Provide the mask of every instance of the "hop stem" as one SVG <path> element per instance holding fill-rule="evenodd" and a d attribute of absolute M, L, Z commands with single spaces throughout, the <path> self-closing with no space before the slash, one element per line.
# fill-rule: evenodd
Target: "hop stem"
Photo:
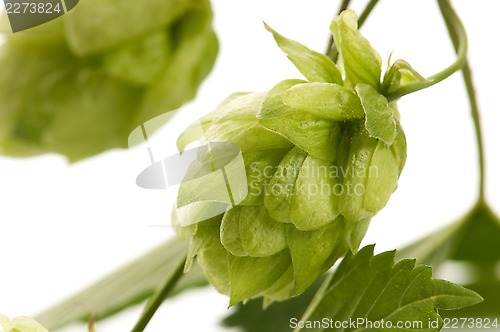
<path fill-rule="evenodd" d="M 477 147 L 478 149 L 479 173 L 479 193 L 478 202 L 480 203 L 485 201 L 485 165 L 484 148 L 482 136 L 482 129 L 480 120 L 479 109 L 475 93 L 475 89 L 469 64 L 467 59 L 465 56 L 464 64 L 462 70 L 462 74 L 466 88 L 470 105 L 472 118 L 474 123 Z M 460 48 L 461 42 L 460 30 L 448 16 L 443 14 L 446 25 L 455 49 L 458 53 Z M 443 13 L 451 8 L 451 5 L 448 0 L 438 0 L 439 5 Z"/>
<path fill-rule="evenodd" d="M 159 288 L 155 292 L 146 306 L 140 318 L 134 327 L 130 332 L 142 332 L 148 324 L 155 313 L 168 295 L 173 289 L 177 283 L 183 275 L 184 267 L 185 263 L 185 259 L 183 259 L 175 271 L 166 280 L 164 284 Z"/>
<path fill-rule="evenodd" d="M 468 45 L 467 37 L 465 29 L 459 18 L 448 0 L 437 0 L 444 20 L 450 32 L 451 37 L 454 42 L 457 54 L 457 59 L 452 64 L 441 71 L 427 78 L 427 80 L 423 82 L 416 82 L 412 84 L 408 84 L 391 94 L 386 96 L 389 101 L 395 100 L 403 96 L 432 86 L 442 81 L 450 76 L 454 73 L 463 68 L 468 58 L 466 58 Z"/>
<path fill-rule="evenodd" d="M 472 79 L 470 68 L 467 62 L 462 70 L 462 74 L 464 79 L 471 109 L 471 113 L 474 123 L 477 147 L 478 149 L 479 175 L 479 194 L 478 201 L 481 202 L 485 201 L 485 165 L 484 148 L 482 136 L 482 129 L 480 120 L 479 109 L 476 98 L 474 85 Z"/>
<path fill-rule="evenodd" d="M 325 53 L 328 57 L 329 57 L 335 62 L 338 55 L 338 53 L 335 47 L 334 42 L 333 35 L 330 35 Z M 350 0 L 343 0 L 337 12 L 338 15 L 348 8 L 350 3 Z"/>
<path fill-rule="evenodd" d="M 360 15 L 358 19 L 358 28 L 361 28 L 367 18 L 372 11 L 379 0 L 370 0 L 370 1 L 366 6 L 362 13 Z"/>

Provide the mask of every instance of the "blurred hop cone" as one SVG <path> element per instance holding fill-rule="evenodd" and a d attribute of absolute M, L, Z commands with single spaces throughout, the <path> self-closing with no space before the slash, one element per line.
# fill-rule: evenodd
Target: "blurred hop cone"
<path fill-rule="evenodd" d="M 138 1 L 116 0 L 82 0 L 68 13 L 45 24 L 21 32 L 6 34 L 6 42 L 0 48 L 0 153 L 13 156 L 30 156 L 43 153 L 53 152 L 65 155 L 72 162 L 110 149 L 127 147 L 129 133 L 144 122 L 161 114 L 176 109 L 195 96 L 198 86 L 211 70 L 218 52 L 218 43 L 211 25 L 212 15 L 209 0 L 156 0 Z"/>
<path fill-rule="evenodd" d="M 401 59 L 395 62 L 381 82 L 381 61 L 379 55 L 358 32 L 356 14 L 348 10 L 333 20 L 331 28 L 339 55 L 337 65 L 328 58 L 280 35 L 267 26 L 281 48 L 307 80 L 291 79 L 283 81 L 267 92 L 232 94 L 213 111 L 200 120 L 203 133 L 199 130 L 199 123 L 187 129 L 178 140 L 179 151 L 183 151 L 188 144 L 200 138 L 210 142 L 229 142 L 238 146 L 242 153 L 246 177 L 237 186 L 227 171 L 227 189 L 234 197 L 239 192 L 247 192 L 243 200 L 216 216 L 206 212 L 210 204 L 199 204 L 221 191 L 220 182 L 208 180 L 194 184 L 191 180 L 199 175 L 201 170 L 224 168 L 225 146 L 218 144 L 212 148 L 209 155 L 203 153 L 190 165 L 185 180 L 180 186 L 178 198 L 173 213 L 173 224 L 179 236 L 192 239 L 186 267 L 187 271 L 196 256 L 208 279 L 219 292 L 229 295 L 231 305 L 251 298 L 263 296 L 266 304 L 287 299 L 301 293 L 348 251 L 357 251 L 373 216 L 386 205 L 397 184 L 406 159 L 406 142 L 395 103 L 385 97 L 405 85 L 423 78 Z"/>

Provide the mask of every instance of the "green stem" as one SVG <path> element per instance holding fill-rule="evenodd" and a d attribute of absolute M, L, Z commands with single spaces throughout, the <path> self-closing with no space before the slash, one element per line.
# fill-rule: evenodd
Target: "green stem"
<path fill-rule="evenodd" d="M 469 64 L 466 57 L 464 63 L 462 70 L 462 74 L 468 96 L 471 113 L 474 124 L 478 152 L 479 170 L 479 195 L 478 200 L 480 203 L 485 201 L 485 165 L 484 148 L 482 136 L 482 129 L 480 119 L 479 109 L 476 97 L 475 89 Z M 445 22 L 455 49 L 458 52 L 461 42 L 459 33 L 451 20 L 445 17 Z M 442 0 L 438 0 L 441 6 Z"/>
<path fill-rule="evenodd" d="M 468 43 L 465 29 L 450 3 L 449 0 L 437 0 L 443 17 L 449 29 L 456 46 L 457 58 L 451 65 L 436 74 L 429 77 L 423 82 L 414 82 L 416 83 L 406 85 L 386 97 L 390 101 L 397 99 L 405 95 L 427 88 L 440 82 L 447 78 L 457 71 L 463 68 L 467 60 L 466 55 L 467 53 Z"/>
<path fill-rule="evenodd" d="M 479 173 L 479 194 L 478 201 L 483 202 L 485 201 L 485 165 L 484 148 L 482 136 L 482 130 L 479 113 L 479 110 L 475 93 L 475 90 L 470 69 L 470 68 L 467 62 L 462 70 L 462 73 L 466 87 L 469 98 L 469 101 L 471 109 L 471 113 L 474 123 L 477 147 L 478 149 Z"/>
<path fill-rule="evenodd" d="M 168 277 L 163 285 L 155 291 L 150 300 L 147 304 L 141 316 L 134 327 L 130 332 L 143 332 L 145 328 L 148 324 L 155 313 L 164 301 L 168 295 L 174 288 L 176 284 L 180 279 L 183 275 L 185 262 L 185 259 L 181 261 L 181 262 L 175 271 Z"/>
<path fill-rule="evenodd" d="M 359 29 L 363 25 L 367 18 L 370 14 L 379 0 L 370 0 L 369 2 L 364 9 L 359 17 L 358 22 L 358 27 Z M 334 44 L 333 35 L 330 39 L 326 54 L 332 61 L 336 63 L 337 62 L 338 54 L 339 56 L 338 51 Z M 339 14 L 346 9 L 349 3 L 349 1 L 344 1 L 341 6 L 339 10 Z M 347 3 L 344 9 L 344 7 L 343 7 L 345 3 Z"/>
<path fill-rule="evenodd" d="M 358 28 L 362 28 L 361 27 L 364 23 L 378 2 L 380 0 L 371 0 L 366 6 L 362 13 L 361 14 L 358 19 Z"/>
<path fill-rule="evenodd" d="M 332 59 L 334 59 L 331 57 L 335 51 L 333 35 L 330 35 L 330 37 L 328 41 L 328 44 L 326 49 L 325 54 Z M 348 8 L 350 3 L 350 0 L 343 0 L 337 12 L 337 16 L 338 15 Z"/>

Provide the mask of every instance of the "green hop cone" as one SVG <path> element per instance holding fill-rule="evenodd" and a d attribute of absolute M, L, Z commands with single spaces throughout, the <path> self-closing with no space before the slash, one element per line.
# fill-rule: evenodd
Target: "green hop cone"
<path fill-rule="evenodd" d="M 332 22 L 332 31 L 340 56 L 341 70 L 328 58 L 280 35 L 266 26 L 291 61 L 307 80 L 293 79 L 282 81 L 266 93 L 237 93 L 230 96 L 214 110 L 184 132 L 177 142 L 181 152 L 191 142 L 201 137 L 208 143 L 189 168 L 180 188 L 172 223 L 180 236 L 192 238 L 186 270 L 196 256 L 209 280 L 219 292 L 229 295 L 231 304 L 263 295 L 266 304 L 300 294 L 347 252 L 357 250 L 373 216 L 386 205 L 397 184 L 406 159 L 406 142 L 395 103 L 390 103 L 380 92 L 381 62 L 379 56 L 358 32 L 354 12 L 346 11 Z M 226 145 L 210 142 L 229 142 L 240 148 L 242 159 L 243 176 L 234 171 L 235 154 L 229 154 Z M 219 214 L 214 207 L 220 208 L 221 192 L 230 193 L 233 198 Z"/>
<path fill-rule="evenodd" d="M 218 43 L 211 25 L 212 13 L 209 0 L 150 0 L 144 2 L 84 0 L 64 16 L 41 26 L 9 36 L 0 51 L 0 153 L 15 156 L 28 156 L 50 152 L 59 153 L 74 161 L 117 147 L 127 147 L 129 133 L 144 122 L 161 114 L 178 108 L 195 96 L 198 86 L 210 71 L 214 63 L 218 48 Z"/>

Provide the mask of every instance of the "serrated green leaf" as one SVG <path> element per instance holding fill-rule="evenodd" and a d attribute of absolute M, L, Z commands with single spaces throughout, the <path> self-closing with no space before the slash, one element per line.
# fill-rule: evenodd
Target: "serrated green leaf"
<path fill-rule="evenodd" d="M 324 82 L 342 84 L 342 78 L 339 71 L 336 66 L 327 56 L 312 50 L 297 42 L 289 39 L 279 34 L 266 24 L 264 23 L 266 29 L 273 34 L 273 36 L 281 50 L 286 54 L 289 59 L 305 77 L 309 82 Z"/>
<path fill-rule="evenodd" d="M 339 143 L 340 137 L 340 129 L 337 122 L 325 119 L 288 106 L 283 104 L 283 97 L 288 89 L 297 84 L 304 83 L 302 80 L 285 80 L 273 87 L 267 94 L 257 115 L 260 125 L 265 128 L 284 137 L 294 144 L 317 158 L 327 160 L 334 160 L 336 157 L 336 149 Z"/>
<path fill-rule="evenodd" d="M 382 141 L 388 145 L 391 145 L 394 141 L 397 133 L 396 120 L 394 119 L 393 110 L 389 105 L 387 99 L 378 93 L 376 89 L 367 84 L 358 84 L 355 88 L 361 102 L 365 115 L 365 127 L 371 137 L 373 137 Z"/>
<path fill-rule="evenodd" d="M 185 256 L 188 246 L 188 242 L 175 238 L 168 241 L 151 251 L 143 255 L 121 268 L 109 274 L 95 283 L 67 299 L 38 314 L 35 318 L 51 331 L 65 326 L 73 322 L 81 321 L 87 322 L 91 314 L 95 314 L 95 318 L 99 320 L 110 316 L 147 299 L 164 280 L 166 276 L 174 270 Z M 177 294 L 186 289 L 208 285 L 201 268 L 195 264 L 190 271 L 180 280 L 173 293 Z"/>
<path fill-rule="evenodd" d="M 500 281 L 497 270 L 500 260 L 498 245 L 500 237 L 500 220 L 486 203 L 480 201 L 471 211 L 458 220 L 446 226 L 430 235 L 411 244 L 401 250 L 399 254 L 411 257 L 415 257 L 427 264 L 432 264 L 436 269 L 449 260 L 460 267 L 472 278 L 466 286 L 484 296 L 484 301 L 478 305 L 451 312 L 446 312 L 446 317 L 492 317 L 500 315 Z"/>
<path fill-rule="evenodd" d="M 297 84 L 291 87 L 283 96 L 283 103 L 293 108 L 302 110 L 325 119 L 336 121 L 344 121 L 363 117 L 364 113 L 358 98 L 352 91 L 337 84 L 329 83 L 324 83 L 312 82 L 314 83 Z"/>
<path fill-rule="evenodd" d="M 345 78 L 349 85 L 353 87 L 360 83 L 364 83 L 369 84 L 377 89 L 380 83 L 381 67 L 381 59 L 378 53 L 373 49 L 368 41 L 359 33 L 357 25 L 357 16 L 355 12 L 351 10 L 346 10 L 333 20 L 330 27 L 334 40 L 340 55 L 340 60 L 343 64 L 345 72 Z"/>
<path fill-rule="evenodd" d="M 465 287 L 483 295 L 485 301 L 477 305 L 453 311 L 443 312 L 443 317 L 493 317 L 490 322 L 493 323 L 495 317 L 500 317 L 500 281 L 498 277 L 498 267 L 493 264 L 489 265 L 481 264 L 468 264 L 468 271 L 474 273 L 479 274 L 479 279 L 471 283 L 466 284 Z M 491 325 L 492 328 L 496 326 Z"/>
<path fill-rule="evenodd" d="M 301 319 L 303 322 L 319 320 L 326 318 L 330 319 L 334 322 L 349 322 L 364 318 L 365 322 L 342 329 L 338 328 L 329 329 L 339 331 L 371 331 L 369 324 L 383 320 L 386 324 L 376 331 L 393 331 L 387 326 L 388 321 L 395 327 L 398 322 L 422 322 L 422 327 L 417 328 L 422 331 L 438 331 L 443 323 L 436 309 L 452 310 L 479 303 L 483 300 L 477 293 L 446 281 L 433 279 L 431 267 L 425 266 L 415 266 L 414 260 L 404 260 L 394 263 L 395 252 L 386 252 L 373 257 L 373 246 L 368 246 L 361 250 L 358 254 L 346 256 L 333 276 L 324 286 Z M 304 331 L 325 331 L 326 327 L 296 327 L 295 332 Z M 430 320 L 439 322 L 439 327 L 429 326 Z"/>

